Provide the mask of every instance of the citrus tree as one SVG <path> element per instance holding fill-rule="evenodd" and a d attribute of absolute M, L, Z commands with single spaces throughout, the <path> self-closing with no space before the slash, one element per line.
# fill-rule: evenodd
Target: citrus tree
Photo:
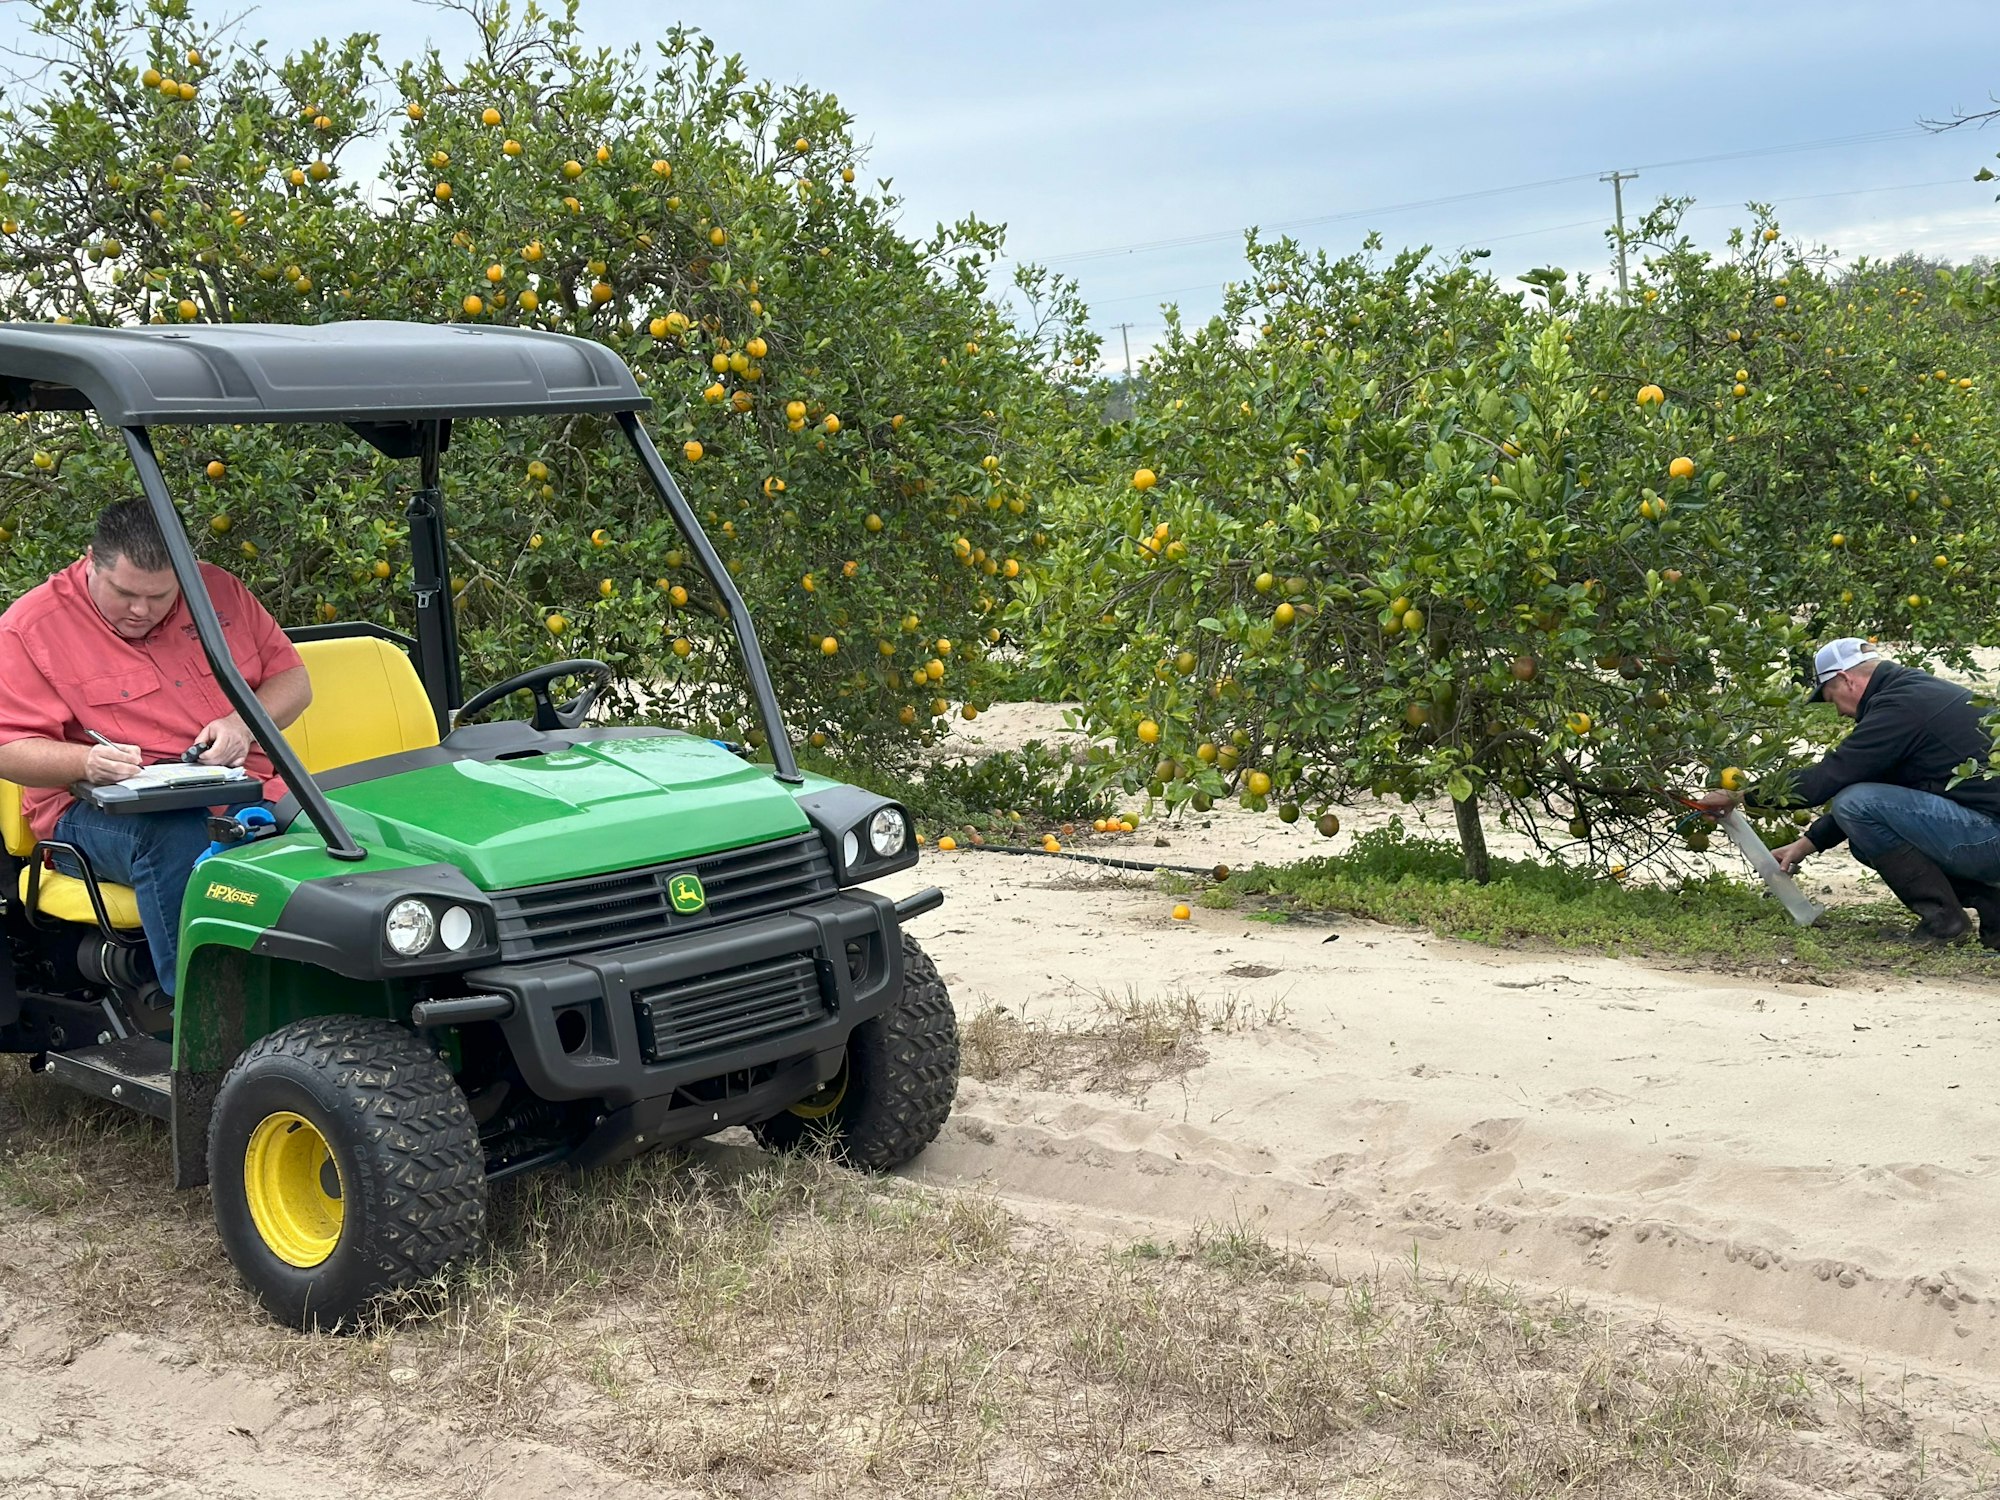
<path fill-rule="evenodd" d="M 1643 254 L 1632 307 L 1596 299 L 1580 312 L 1577 331 L 1607 369 L 1660 384 L 1702 444 L 1726 460 L 1748 547 L 1772 606 L 1800 613 L 1812 636 L 1870 635 L 1966 666 L 1971 646 L 2000 642 L 1991 582 L 2000 566 L 2000 520 L 1993 501 L 2000 484 L 2000 429 L 1990 377 L 2000 340 L 1991 316 L 1976 304 L 1981 278 L 1913 260 L 1840 268 L 1828 252 L 1786 241 L 1766 214 L 1732 236 L 1719 259 L 1699 250 L 1680 228 L 1681 202 L 1667 202 L 1646 217 L 1635 236 Z"/>
<path fill-rule="evenodd" d="M 1675 839 L 1673 793 L 1739 764 L 1754 770 L 1806 731 L 1792 672 L 1806 634 L 1764 586 L 1729 445 L 1712 430 L 1709 406 L 1674 396 L 1611 340 L 1592 348 L 1584 308 L 1560 271 L 1533 274 L 1534 298 L 1507 293 L 1470 258 L 1439 262 L 1420 252 L 1330 259 L 1251 240 L 1247 278 L 1227 291 L 1222 314 L 1196 329 L 1174 322 L 1151 362 L 1135 419 L 1105 433 L 1103 476 L 1062 496 L 1047 564 L 1021 590 L 1020 613 L 1050 674 L 1078 694 L 1088 719 L 1116 739 L 1128 784 L 1200 809 L 1225 796 L 1338 829 L 1332 808 L 1359 791 L 1453 800 L 1470 872 L 1484 878 L 1481 801 L 1494 802 L 1547 845 L 1577 845 L 1608 866 L 1626 865 Z"/>
<path fill-rule="evenodd" d="M 0 110 L 0 317 L 101 323 L 308 322 L 357 317 L 520 325 L 595 339 L 625 358 L 656 403 L 648 424 L 756 614 L 788 720 L 814 743 L 888 762 L 985 698 L 1002 607 L 1032 548 L 1048 455 L 1074 422 L 1064 376 L 1092 354 L 1072 287 L 1035 272 L 1021 278 L 1028 324 L 1007 317 L 986 281 L 1001 231 L 973 218 L 916 241 L 896 230 L 890 186 L 866 180 L 849 118 L 828 94 L 758 82 L 696 31 L 669 29 L 650 58 L 586 46 L 572 5 L 558 16 L 486 2 L 462 8 L 472 47 L 385 63 L 373 38 L 315 42 L 281 59 L 195 17 L 185 0 L 38 0 L 34 28 L 48 65 L 31 91 Z M 600 418 L 549 424 L 460 424 L 447 466 L 451 548 L 471 683 L 549 654 L 602 656 L 621 669 L 632 702 L 728 727 L 739 703 L 716 592 Z M 209 556 L 241 570 L 282 619 L 407 620 L 409 571 L 399 471 L 345 433 L 213 429 L 160 437 L 170 475 L 198 495 L 195 530 Z M 13 594 L 77 551 L 97 503 L 130 489 L 120 453 L 85 428 L 35 417 L 0 437 L 0 579 Z"/>

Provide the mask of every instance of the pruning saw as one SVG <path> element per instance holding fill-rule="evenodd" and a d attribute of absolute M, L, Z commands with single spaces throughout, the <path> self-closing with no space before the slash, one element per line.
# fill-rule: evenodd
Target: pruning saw
<path fill-rule="evenodd" d="M 1683 804 L 1702 812 L 1713 819 L 1747 859 L 1766 887 L 1800 926 L 1810 926 L 1823 914 L 1824 908 L 1813 902 L 1780 866 L 1768 847 L 1752 827 L 1739 807 L 1732 807 L 1725 813 L 1717 814 L 1686 798 L 1680 798 Z"/>

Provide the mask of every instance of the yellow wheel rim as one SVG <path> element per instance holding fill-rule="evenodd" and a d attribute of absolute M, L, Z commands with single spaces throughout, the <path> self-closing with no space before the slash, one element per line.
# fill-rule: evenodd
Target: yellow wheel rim
<path fill-rule="evenodd" d="M 790 1107 L 789 1113 L 808 1120 L 825 1119 L 836 1111 L 844 1099 L 848 1087 L 849 1075 L 847 1060 L 843 1057 L 841 1066 L 834 1078 Z"/>
<path fill-rule="evenodd" d="M 252 1130 L 244 1156 L 244 1178 L 248 1209 L 258 1233 L 275 1256 L 293 1267 L 310 1268 L 325 1262 L 338 1244 L 345 1218 L 338 1166 L 322 1133 L 309 1121 L 294 1112 L 282 1111 L 268 1115 Z"/>

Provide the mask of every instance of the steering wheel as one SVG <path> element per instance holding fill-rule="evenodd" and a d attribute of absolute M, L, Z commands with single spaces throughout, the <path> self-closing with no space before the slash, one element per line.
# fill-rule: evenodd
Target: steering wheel
<path fill-rule="evenodd" d="M 597 659 L 567 659 L 529 669 L 479 691 L 458 710 L 456 722 L 462 722 L 516 691 L 531 691 L 535 705 L 532 727 L 542 732 L 577 728 L 613 677 L 612 667 Z M 557 705 L 549 694 L 551 683 L 571 675 L 589 675 L 591 683 L 567 703 Z"/>

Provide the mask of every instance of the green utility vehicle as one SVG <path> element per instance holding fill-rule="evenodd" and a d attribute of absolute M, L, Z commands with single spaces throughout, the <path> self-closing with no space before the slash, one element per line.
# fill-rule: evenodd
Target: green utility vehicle
<path fill-rule="evenodd" d="M 265 829 L 255 811 L 211 814 L 218 848 L 197 866 L 183 905 L 176 995 L 161 1005 L 130 889 L 95 877 L 78 850 L 38 842 L 22 821 L 20 788 L 0 782 L 5 944 L 0 950 L 0 1051 L 25 1052 L 48 1078 L 159 1117 L 170 1126 L 177 1187 L 211 1186 L 219 1234 L 241 1277 L 276 1317 L 303 1327 L 340 1327 L 381 1296 L 422 1283 L 481 1246 L 489 1183 L 555 1163 L 583 1169 L 744 1124 L 773 1149 L 817 1142 L 870 1170 L 904 1164 L 936 1137 L 956 1093 L 959 1051 L 954 1013 L 937 972 L 904 925 L 943 900 L 934 887 L 895 902 L 865 885 L 918 860 L 910 818 L 896 802 L 798 769 L 746 605 L 638 419 L 649 405 L 626 366 L 601 345 L 528 330 L 356 322 L 327 325 L 134 330 L 0 323 L 0 412 L 87 411 L 122 434 L 216 679 L 290 788 Z M 613 676 L 603 661 L 552 661 L 462 696 L 439 468 L 454 422 L 599 413 L 614 419 L 725 607 L 770 764 L 693 733 L 593 723 L 590 711 Z M 338 623 L 293 630 L 315 693 L 306 715 L 281 733 L 235 667 L 148 434 L 153 425 L 337 422 L 417 472 L 406 505 L 415 568 L 414 635 Z M 229 792 L 215 787 L 75 789 L 116 810 L 215 805 Z M 527 721 L 470 722 L 517 691 L 533 695 Z"/>

